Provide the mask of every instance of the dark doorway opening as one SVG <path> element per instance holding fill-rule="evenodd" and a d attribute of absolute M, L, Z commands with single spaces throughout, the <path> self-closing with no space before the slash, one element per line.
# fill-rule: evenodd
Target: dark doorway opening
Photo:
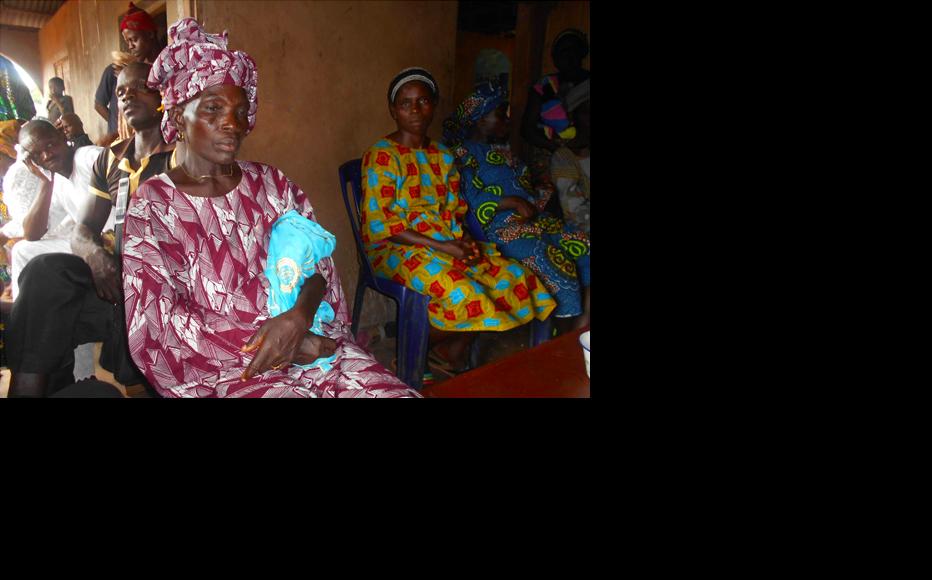
<path fill-rule="evenodd" d="M 514 33 L 517 23 L 518 1 L 460 1 L 458 9 L 458 30 L 495 35 Z"/>

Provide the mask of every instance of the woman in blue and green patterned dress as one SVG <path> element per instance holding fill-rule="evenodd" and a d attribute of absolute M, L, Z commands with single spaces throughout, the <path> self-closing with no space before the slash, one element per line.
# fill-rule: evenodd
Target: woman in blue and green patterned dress
<path fill-rule="evenodd" d="M 590 251 L 589 237 L 585 233 L 542 211 L 548 198 L 535 196 L 529 180 L 527 166 L 511 155 L 508 145 L 509 128 L 505 89 L 498 84 L 490 82 L 478 87 L 444 123 L 444 140 L 456 156 L 461 179 L 461 191 L 488 239 L 495 243 L 504 256 L 517 260 L 532 270 L 556 299 L 557 307 L 553 314 L 561 331 L 589 325 Z"/>

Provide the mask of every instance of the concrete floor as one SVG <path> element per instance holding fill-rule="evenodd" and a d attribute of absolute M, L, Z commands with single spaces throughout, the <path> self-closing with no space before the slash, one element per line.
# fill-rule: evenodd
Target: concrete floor
<path fill-rule="evenodd" d="M 479 358 L 480 366 L 529 348 L 529 326 L 523 326 L 509 331 L 499 332 L 484 332 L 479 335 Z M 396 355 L 396 340 L 392 338 L 384 338 L 368 346 L 378 361 L 388 368 L 392 368 L 391 364 Z M 431 372 L 435 385 L 451 378 L 441 371 Z M 429 381 L 429 376 L 424 378 Z"/>
<path fill-rule="evenodd" d="M 503 332 L 482 332 L 479 337 L 479 364 L 486 364 L 528 348 L 529 342 L 529 327 L 525 326 Z M 396 355 L 396 342 L 394 338 L 369 337 L 368 333 L 360 332 L 360 342 L 372 351 L 378 361 L 388 368 L 392 368 L 392 362 Z M 129 398 L 152 398 L 141 385 L 124 387 L 117 382 L 110 373 L 98 366 L 94 374 L 98 379 L 115 385 Z M 10 373 L 6 368 L 0 372 L 0 398 L 6 398 Z M 432 374 L 435 385 L 451 378 L 439 370 L 424 378 L 429 381 Z M 99 357 L 100 344 L 95 350 L 95 358 Z"/>

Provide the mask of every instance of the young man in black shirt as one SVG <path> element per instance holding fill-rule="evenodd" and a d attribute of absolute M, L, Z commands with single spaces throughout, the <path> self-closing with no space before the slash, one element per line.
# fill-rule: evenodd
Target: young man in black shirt
<path fill-rule="evenodd" d="M 101 363 L 126 385 L 143 380 L 133 366 L 127 350 L 119 256 L 108 251 L 100 233 L 118 199 L 126 204 L 140 183 L 173 167 L 173 145 L 166 144 L 161 133 L 160 95 L 145 85 L 151 65 L 133 62 L 119 74 L 116 89 L 120 110 L 135 131 L 135 136 L 114 144 L 100 155 L 91 181 L 91 192 L 98 197 L 75 227 L 71 242 L 74 254 L 47 254 L 36 258 L 24 269 L 20 279 L 20 295 L 14 304 L 7 330 L 8 357 L 12 375 L 9 396 L 45 396 L 72 382 L 73 357 L 68 355 L 77 343 L 104 341 Z M 122 181 L 126 189 L 124 197 L 119 195 Z"/>

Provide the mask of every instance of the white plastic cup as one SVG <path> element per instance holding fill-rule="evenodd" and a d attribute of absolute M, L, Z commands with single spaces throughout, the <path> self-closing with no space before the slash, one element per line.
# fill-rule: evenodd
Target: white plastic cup
<path fill-rule="evenodd" d="M 590 375 L 590 331 L 586 331 L 580 335 L 579 340 L 581 345 L 582 345 L 584 357 L 587 376 L 588 378 Z"/>

